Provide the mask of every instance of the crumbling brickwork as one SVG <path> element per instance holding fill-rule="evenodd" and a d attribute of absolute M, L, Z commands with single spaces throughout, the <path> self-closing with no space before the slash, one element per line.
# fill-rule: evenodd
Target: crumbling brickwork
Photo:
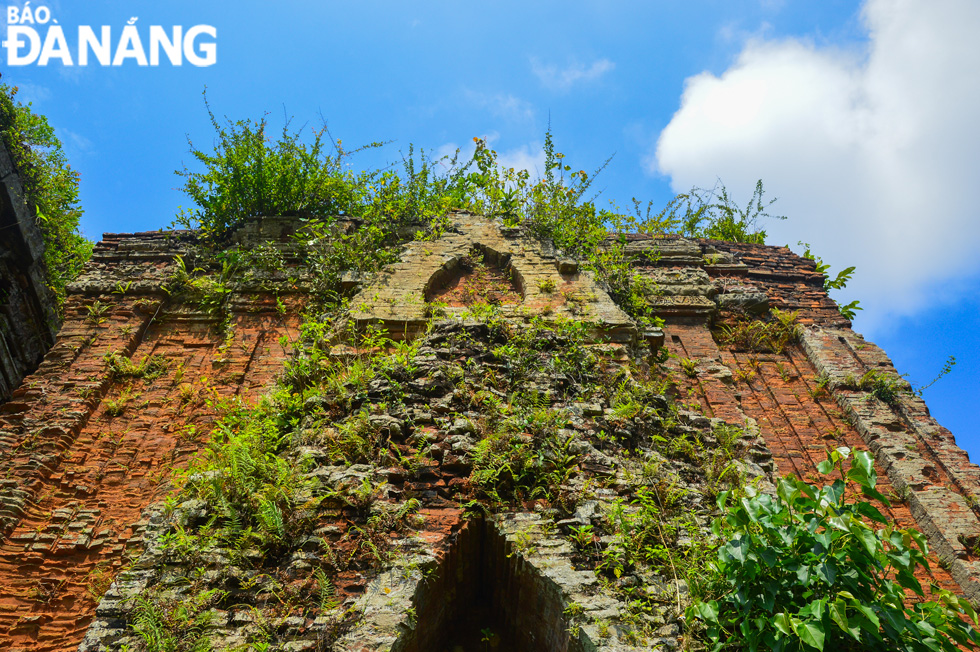
<path fill-rule="evenodd" d="M 133 599 L 150 584 L 191 572 L 164 552 L 159 542 L 194 505 L 166 511 L 161 504 L 173 492 L 171 475 L 202 448 L 221 398 L 255 400 L 275 382 L 295 340 L 306 296 L 302 280 L 285 276 L 237 285 L 219 316 L 188 296 L 173 292 L 172 280 L 194 255 L 192 233 L 106 234 L 84 275 L 71 287 L 65 325 L 41 365 L 0 409 L 0 523 L 4 537 L 0 555 L 0 640 L 11 650 L 113 650 L 132 639 Z M 433 276 L 461 274 L 452 263 L 476 245 L 491 243 L 520 276 L 525 308 L 507 308 L 507 320 L 555 315 L 548 303 L 548 281 L 592 283 L 572 262 L 471 215 L 459 215 L 460 228 L 443 240 L 414 244 L 381 281 L 367 279 L 353 304 L 357 320 L 387 319 L 425 341 L 399 391 L 406 406 L 364 418 L 389 441 L 393 455 L 418 458 L 410 473 L 400 464 L 344 466 L 303 444 L 330 518 L 283 565 L 295 583 L 314 561 L 319 540 L 341 549 L 355 519 L 336 492 L 363 482 L 384 482 L 384 501 L 419 498 L 422 526 L 395 544 L 403 552 L 376 575 L 353 569 L 334 582 L 345 608 L 359 609 L 363 619 L 341 638 L 342 649 L 421 649 L 450 640 L 422 630 L 443 627 L 452 617 L 451 595 L 464 600 L 475 588 L 457 583 L 477 563 L 488 563 L 486 583 L 502 588 L 488 608 L 530 634 L 520 643 L 550 650 L 633 649 L 636 639 L 619 619 L 628 606 L 580 568 L 566 536 L 571 528 L 595 527 L 653 461 L 671 477 L 695 477 L 691 465 L 645 449 L 644 457 L 618 457 L 614 437 L 636 437 L 617 412 L 614 398 L 565 400 L 560 377 L 533 377 L 522 390 L 570 416 L 563 430 L 582 476 L 565 481 L 570 494 L 603 487 L 565 519 L 549 508 L 491 516 L 466 524 L 460 504 L 472 498 L 473 451 L 492 387 L 467 392 L 466 377 L 482 364 L 503 376 L 507 365 L 493 361 L 494 333 L 471 321 L 437 323 L 429 333 L 425 303 Z M 680 405 L 679 418 L 664 437 L 692 437 L 710 449 L 718 426 L 744 430 L 741 470 L 764 485 L 783 473 L 819 481 L 816 465 L 831 447 L 844 446 L 874 451 L 883 493 L 896 497 L 886 515 L 898 525 L 923 529 L 938 558 L 933 580 L 978 602 L 979 472 L 917 397 L 906 392 L 885 403 L 858 381 L 869 371 L 896 375 L 885 354 L 853 332 L 827 295 L 813 263 L 779 247 L 632 235 L 625 237 L 637 271 L 655 282 L 648 299 L 665 322 L 662 334 L 636 329 L 602 292 L 581 312 L 559 310 L 564 318 L 603 320 L 616 345 L 594 342 L 603 371 L 664 342 L 669 396 L 650 399 L 657 411 L 671 400 Z M 769 316 L 772 309 L 797 313 L 801 337 L 768 351 L 748 350 L 724 336 L 724 329 Z M 684 586 L 660 577 L 639 577 L 664 606 L 646 623 L 649 645 L 677 648 Z M 292 615 L 276 631 L 286 649 L 315 649 L 332 620 Z M 213 628 L 219 641 L 243 645 L 258 625 L 246 609 L 222 608 Z M 242 242 L 274 241 L 289 260 L 291 220 L 271 218 L 251 224 L 238 236 Z M 362 400 L 388 406 L 391 385 L 370 384 Z M 709 509 L 691 490 L 686 506 L 707 526 Z M 149 360 L 163 361 L 156 374 L 120 368 L 120 359 L 137 366 Z M 456 366 L 466 370 L 461 380 L 447 375 Z M 337 349 L 338 360 L 361 353 Z M 459 236 L 479 227 L 475 241 Z"/>
<path fill-rule="evenodd" d="M 119 568 L 141 552 L 147 520 L 143 510 L 166 495 L 172 471 L 195 453 L 208 430 L 214 399 L 237 396 L 253 399 L 275 378 L 285 353 L 278 338 L 295 326 L 296 308 L 283 317 L 268 294 L 253 294 L 230 306 L 234 337 L 229 341 L 214 329 L 215 317 L 170 299 L 163 288 L 183 246 L 166 234 L 105 235 L 84 275 L 72 287 L 66 311 L 66 323 L 41 365 L 0 409 L 0 462 L 3 466 L 0 519 L 5 541 L 0 553 L 0 638 L 8 649 L 43 650 L 75 649 L 92 620 L 97 600 Z M 111 354 L 136 362 L 158 355 L 166 369 L 156 378 L 114 378 L 106 361 Z"/>

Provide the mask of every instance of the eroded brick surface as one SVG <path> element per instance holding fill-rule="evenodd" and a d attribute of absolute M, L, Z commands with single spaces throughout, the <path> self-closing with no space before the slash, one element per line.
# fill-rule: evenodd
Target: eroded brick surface
<path fill-rule="evenodd" d="M 273 383 L 287 355 L 283 340 L 295 340 L 303 294 L 285 279 L 239 291 L 228 304 L 231 338 L 216 329 L 217 318 L 165 291 L 178 255 L 189 255 L 189 234 L 107 235 L 86 272 L 73 287 L 65 326 L 39 369 L 0 408 L 0 567 L 0 640 L 7 649 L 74 650 L 88 631 L 96 650 L 112 619 L 126 616 L 120 605 L 135 584 L 160 572 L 159 538 L 165 529 L 160 504 L 170 490 L 169 477 L 203 446 L 218 401 L 234 397 L 254 400 Z M 764 441 L 765 454 L 751 460 L 760 474 L 791 473 L 811 481 L 822 480 L 815 468 L 831 447 L 873 450 L 883 493 L 897 497 L 885 514 L 901 527 L 921 527 L 946 570 L 938 564 L 931 580 L 977 599 L 978 564 L 971 552 L 980 537 L 980 473 L 918 398 L 907 396 L 888 406 L 852 382 L 870 370 L 896 373 L 884 353 L 855 334 L 827 296 L 815 265 L 784 248 L 634 235 L 625 238 L 639 272 L 657 284 L 648 299 L 667 321 L 664 335 L 678 400 L 704 414 L 684 417 L 704 431 L 721 422 L 741 426 Z M 449 260 L 489 241 L 514 259 L 510 280 L 521 290 L 524 308 L 546 306 L 574 318 L 585 318 L 553 300 L 549 278 L 559 291 L 589 280 L 558 253 L 528 248 L 514 233 L 494 233 L 447 244 L 418 243 L 394 270 L 402 282 L 370 286 L 355 305 L 364 318 L 403 323 L 424 320 L 426 292 Z M 454 389 L 439 386 L 440 397 L 423 398 L 398 420 L 411 423 L 430 445 L 429 459 L 410 474 L 396 465 L 377 474 L 386 481 L 387 500 L 421 497 L 426 521 L 411 547 L 417 564 L 441 564 L 460 527 L 459 501 L 468 495 L 466 449 L 457 440 L 471 436 L 469 421 L 450 418 Z M 355 571 L 336 580 L 338 590 L 376 608 L 366 623 L 389 628 L 387 641 L 400 632 L 420 577 L 414 567 L 391 570 L 373 583 Z M 748 353 L 719 343 L 710 328 L 721 320 L 766 318 L 771 308 L 796 312 L 805 329 L 801 342 L 778 353 Z M 594 587 L 569 566 L 559 573 L 547 569 L 568 564 L 562 540 L 542 535 L 542 554 L 529 554 L 500 573 L 522 573 L 558 604 Z M 162 356 L 169 364 L 157 378 L 109 378 L 105 356 L 113 352 L 137 362 L 149 356 Z M 250 227 L 255 235 L 284 241 L 293 230 L 288 219 L 265 218 Z M 609 309 L 603 300 L 589 303 L 594 317 L 610 317 L 626 348 L 638 331 Z M 95 598 L 131 559 L 141 559 L 104 603 L 95 629 Z M 581 469 L 620 482 L 609 458 L 597 454 Z M 552 605 L 534 614 L 552 639 L 564 637 Z M 342 505 L 334 505 L 338 525 L 323 530 L 324 540 L 340 546 L 345 534 Z M 418 441 L 393 436 L 393 451 L 407 457 L 418 453 Z M 324 480 L 354 472 L 318 459 Z M 574 408 L 598 417 L 611 410 L 604 405 Z M 295 622 L 296 636 L 306 636 L 317 623 Z M 230 632 L 239 616 L 233 609 L 224 614 Z M 539 525 L 548 519 L 526 514 L 513 516 Z M 500 522 L 510 552 L 513 533 Z M 595 598 L 612 613 L 619 607 Z M 677 638 L 669 626 L 663 640 Z"/>
<path fill-rule="evenodd" d="M 159 292 L 132 295 L 133 284 L 114 293 L 91 272 L 70 300 L 65 328 L 38 370 L 0 410 L 0 471 L 2 478 L 0 522 L 6 535 L 0 550 L 0 637 L 6 649 L 75 650 L 94 615 L 95 603 L 117 572 L 143 549 L 144 509 L 167 492 L 172 472 L 203 446 L 214 411 L 213 402 L 238 396 L 251 401 L 271 385 L 287 354 L 278 337 L 288 333 L 295 338 L 296 306 L 284 318 L 269 297 L 256 296 L 232 308 L 230 340 L 217 331 L 214 319 L 190 306 L 178 305 Z M 157 289 L 168 268 L 159 250 L 147 252 L 145 238 L 116 238 L 102 244 L 93 267 L 140 269 L 141 290 Z M 105 356 L 114 353 L 138 362 L 151 355 L 166 360 L 166 371 L 156 378 L 109 378 Z M 133 254 L 121 257 L 118 250 L 129 247 Z"/>
<path fill-rule="evenodd" d="M 427 316 L 426 301 L 432 300 L 439 291 L 462 276 L 461 261 L 476 252 L 511 277 L 518 300 L 502 302 L 499 308 L 504 315 L 515 318 L 580 319 L 598 324 L 611 340 L 627 341 L 635 335 L 635 328 L 629 318 L 596 283 L 591 273 L 579 267 L 576 261 L 560 258 L 553 248 L 530 238 L 517 228 L 502 228 L 497 222 L 465 212 L 450 213 L 451 225 L 444 236 L 434 241 L 418 241 L 407 244 L 399 261 L 387 267 L 351 302 L 351 317 L 362 327 L 370 323 L 379 323 L 394 335 L 410 337 L 424 329 Z"/>

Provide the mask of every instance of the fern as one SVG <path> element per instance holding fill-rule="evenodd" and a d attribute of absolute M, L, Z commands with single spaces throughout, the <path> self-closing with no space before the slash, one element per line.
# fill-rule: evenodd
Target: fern
<path fill-rule="evenodd" d="M 263 535 L 270 536 L 277 542 L 282 542 L 285 538 L 285 525 L 282 511 L 279 506 L 263 496 L 259 498 L 260 502 L 260 506 L 257 514 Z"/>

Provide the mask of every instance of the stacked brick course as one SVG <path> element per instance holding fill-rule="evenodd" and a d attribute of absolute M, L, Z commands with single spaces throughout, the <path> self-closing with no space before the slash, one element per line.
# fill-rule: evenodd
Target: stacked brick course
<path fill-rule="evenodd" d="M 186 462 L 204 442 L 213 411 L 209 404 L 221 398 L 255 399 L 274 379 L 286 354 L 278 338 L 296 326 L 298 307 L 281 316 L 270 296 L 251 296 L 250 301 L 232 306 L 233 340 L 227 340 L 213 328 L 215 319 L 195 309 L 169 300 L 163 287 L 181 250 L 179 240 L 157 233 L 126 235 L 106 234 L 84 275 L 72 286 L 63 329 L 41 365 L 0 408 L 0 464 L 4 470 L 0 488 L 0 526 L 5 537 L 0 552 L 0 637 L 5 649 L 46 650 L 75 649 L 92 620 L 97 600 L 119 569 L 141 553 L 147 521 L 142 511 L 166 495 L 172 471 Z M 165 373 L 153 379 L 112 379 L 104 357 L 114 353 L 137 362 L 158 355 L 167 363 Z"/>

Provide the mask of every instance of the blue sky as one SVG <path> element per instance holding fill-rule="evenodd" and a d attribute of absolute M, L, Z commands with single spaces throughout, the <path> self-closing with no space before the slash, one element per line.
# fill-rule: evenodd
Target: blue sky
<path fill-rule="evenodd" d="M 742 201 L 760 177 L 787 221 L 770 225 L 770 244 L 808 243 L 836 269 L 856 264 L 857 276 L 841 299 L 860 299 L 865 307 L 854 326 L 884 348 L 913 382 L 925 385 L 954 354 L 957 368 L 925 394 L 934 415 L 980 461 L 980 434 L 972 411 L 980 396 L 980 306 L 974 289 L 980 273 L 980 220 L 972 192 L 980 166 L 980 51 L 973 36 L 980 30 L 980 7 L 972 0 L 894 0 L 795 2 L 789 0 L 654 2 L 286 2 L 51 2 L 49 14 L 65 30 L 74 65 L 9 65 L 8 51 L 0 50 L 2 81 L 15 85 L 56 128 L 81 179 L 84 232 L 94 240 L 107 231 L 153 230 L 168 225 L 184 199 L 173 171 L 190 162 L 187 139 L 205 148 L 213 139 L 201 91 L 219 116 L 257 118 L 268 111 L 273 125 L 292 115 L 294 127 L 317 126 L 322 118 L 349 147 L 381 139 L 394 142 L 360 160 L 365 166 L 394 161 L 411 143 L 438 153 L 471 146 L 473 136 L 487 137 L 506 163 L 540 169 L 542 137 L 550 121 L 559 148 L 576 168 L 593 169 L 615 155 L 597 183 L 600 199 L 626 205 L 633 196 L 662 205 L 676 192 L 721 181 Z M 145 42 L 150 25 L 215 27 L 216 64 L 140 66 L 131 58 L 119 66 L 77 65 L 77 28 L 110 26 L 114 51 L 126 24 L 131 20 Z M 35 26 L 42 39 L 54 22 Z"/>

